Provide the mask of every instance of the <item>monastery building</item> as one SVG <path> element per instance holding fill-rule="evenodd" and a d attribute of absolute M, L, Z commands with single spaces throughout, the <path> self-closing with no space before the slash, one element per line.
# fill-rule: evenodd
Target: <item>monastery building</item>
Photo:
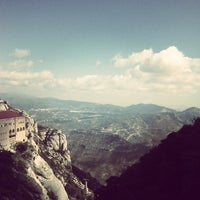
<path fill-rule="evenodd" d="M 17 142 L 20 141 L 26 141 L 26 134 L 25 117 L 21 114 L 19 112 L 8 110 L 4 111 L 0 111 L 0 148 L 7 149 L 8 149 Z"/>

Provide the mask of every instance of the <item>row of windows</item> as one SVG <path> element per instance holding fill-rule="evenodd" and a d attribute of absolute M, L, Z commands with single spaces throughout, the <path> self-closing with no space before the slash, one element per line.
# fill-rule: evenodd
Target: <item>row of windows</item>
<path fill-rule="evenodd" d="M 25 130 L 25 127 L 20 127 L 22 128 L 17 128 L 17 132 Z M 15 132 L 15 129 L 10 129 L 9 132 L 10 134 Z"/>
<path fill-rule="evenodd" d="M 11 124 L 13 123 L 3 123 L 5 124 L 0 124 L 0 127 L 5 127 L 9 125 L 9 126 L 14 125 L 15 125 L 15 123 Z M 19 122 L 16 124 L 24 124 L 24 122 Z"/>
<path fill-rule="evenodd" d="M 5 127 L 9 125 L 10 127 L 12 124 L 12 123 L 3 123 L 5 124 L 1 124 L 0 127 Z M 13 125 L 15 125 L 15 123 L 13 123 Z"/>
<path fill-rule="evenodd" d="M 17 128 L 17 132 L 25 130 L 25 127 L 20 127 L 22 128 Z M 11 129 L 13 130 L 9 130 L 9 132 L 10 134 L 15 132 L 15 129 Z"/>
<path fill-rule="evenodd" d="M 9 135 L 15 135 L 15 129 L 10 129 L 9 131 Z M 25 127 L 20 127 L 22 128 L 17 128 L 17 130 L 16 131 L 18 132 L 26 130 L 25 129 Z M 6 132 L 2 132 L 1 131 L 0 136 L 7 134 Z"/>
<path fill-rule="evenodd" d="M 10 134 L 15 132 L 14 128 L 13 130 L 9 130 L 9 132 Z"/>
<path fill-rule="evenodd" d="M 17 128 L 17 132 L 24 130 L 25 130 L 25 127 L 21 127 L 23 128 Z"/>

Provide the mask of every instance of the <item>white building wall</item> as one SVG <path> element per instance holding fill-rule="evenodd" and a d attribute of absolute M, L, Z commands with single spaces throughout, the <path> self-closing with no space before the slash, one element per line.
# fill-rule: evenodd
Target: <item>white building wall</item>
<path fill-rule="evenodd" d="M 16 119 L 15 117 L 16 127 L 16 142 L 21 141 L 26 141 L 27 137 L 26 136 L 25 119 L 24 117 L 17 117 Z"/>
<path fill-rule="evenodd" d="M 5 149 L 9 149 L 9 147 L 13 145 L 17 142 L 22 141 L 26 141 L 27 139 L 26 134 L 25 121 L 25 117 L 21 116 L 23 117 L 10 118 L 4 119 L 0 119 L 0 146 Z"/>
<path fill-rule="evenodd" d="M 0 119 L 0 144 L 4 149 L 8 149 L 10 146 L 11 145 L 15 143 L 15 137 L 16 133 L 15 126 L 15 122 L 14 118 L 10 118 L 8 119 Z"/>

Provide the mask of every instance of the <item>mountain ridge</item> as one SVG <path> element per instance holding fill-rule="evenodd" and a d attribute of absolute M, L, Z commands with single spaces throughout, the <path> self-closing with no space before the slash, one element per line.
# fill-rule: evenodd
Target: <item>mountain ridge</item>
<path fill-rule="evenodd" d="M 10 102 L 12 102 L 14 103 L 14 98 L 16 102 L 17 99 L 23 100 L 24 99 L 34 100 L 40 102 L 44 100 L 51 102 L 59 102 L 63 105 L 62 103 L 70 104 L 75 105 L 80 104 L 92 106 L 98 106 L 103 107 L 101 106 L 110 107 L 108 106 L 113 107 L 121 109 L 125 109 L 136 108 L 143 106 L 145 106 L 147 109 L 150 105 L 152 107 L 154 106 L 158 108 L 164 108 L 168 110 L 168 109 L 172 111 L 177 109 L 173 109 L 167 106 L 154 104 L 152 103 L 144 103 L 132 104 L 127 106 L 123 106 L 110 104 L 106 104 L 91 102 L 84 101 L 72 100 L 61 99 L 53 97 L 38 97 L 27 95 L 14 94 L 4 93 L 0 93 L 0 95 L 3 99 L 7 99 Z M 190 107 L 187 108 L 183 110 L 186 110 L 190 108 Z M 195 107 L 193 108 L 197 108 L 199 107 Z"/>

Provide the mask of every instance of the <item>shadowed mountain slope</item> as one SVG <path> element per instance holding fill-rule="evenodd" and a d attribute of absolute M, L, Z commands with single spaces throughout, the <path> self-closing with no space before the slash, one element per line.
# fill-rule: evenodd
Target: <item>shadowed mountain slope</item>
<path fill-rule="evenodd" d="M 149 199 L 160 200 L 177 200 L 200 199 L 199 187 L 200 183 L 200 119 L 197 119 L 193 125 L 185 125 L 180 131 L 172 133 L 155 148 L 141 158 L 139 163 L 136 164 L 131 167 L 118 178 L 114 177 L 110 178 L 108 182 L 108 186 L 103 188 L 97 192 L 97 196 L 96 199 L 105 200 L 113 199 L 118 200 L 126 199 L 127 200 L 145 200 Z"/>

